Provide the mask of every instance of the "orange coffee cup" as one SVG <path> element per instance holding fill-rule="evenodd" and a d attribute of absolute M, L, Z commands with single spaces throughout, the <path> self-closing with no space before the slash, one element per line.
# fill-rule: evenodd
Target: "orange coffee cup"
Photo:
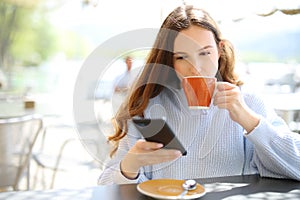
<path fill-rule="evenodd" d="M 213 97 L 216 83 L 216 78 L 214 77 L 202 76 L 187 76 L 189 77 L 184 77 L 182 81 L 182 84 L 188 104 L 189 108 L 192 109 L 208 109 L 210 106 L 212 98 Z"/>

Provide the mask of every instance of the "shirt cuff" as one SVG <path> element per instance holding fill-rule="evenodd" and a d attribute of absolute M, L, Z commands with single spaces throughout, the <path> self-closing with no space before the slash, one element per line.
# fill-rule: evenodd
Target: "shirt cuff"
<path fill-rule="evenodd" d="M 267 122 L 264 118 L 260 118 L 259 124 L 249 133 L 244 136 L 255 144 L 259 144 L 265 146 L 269 146 L 270 142 L 271 142 L 272 138 L 276 137 L 275 131 L 269 126 Z"/>
<path fill-rule="evenodd" d="M 116 171 L 114 175 L 114 183 L 119 184 L 134 184 L 138 182 L 139 175 L 135 178 L 137 179 L 129 179 L 123 175 L 123 173 L 121 171 L 120 166 L 120 162 L 119 165 L 119 170 Z"/>
<path fill-rule="evenodd" d="M 261 117 L 259 117 L 259 121 L 257 125 L 253 128 L 251 132 L 246 132 L 248 131 L 244 130 L 244 135 L 247 136 L 255 132 L 257 131 L 255 130 L 257 130 L 260 125 L 261 127 L 261 121 L 262 123 Z"/>

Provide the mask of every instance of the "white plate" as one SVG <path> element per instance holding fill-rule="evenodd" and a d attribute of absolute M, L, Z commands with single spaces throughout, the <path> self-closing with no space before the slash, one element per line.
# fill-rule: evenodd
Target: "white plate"
<path fill-rule="evenodd" d="M 158 199 L 193 199 L 198 198 L 206 194 L 204 187 L 198 183 L 196 189 L 188 192 L 184 197 L 179 196 L 183 191 L 182 185 L 184 182 L 184 180 L 170 179 L 154 179 L 156 180 L 152 180 L 146 181 L 137 185 L 137 190 L 141 193 L 148 196 Z"/>

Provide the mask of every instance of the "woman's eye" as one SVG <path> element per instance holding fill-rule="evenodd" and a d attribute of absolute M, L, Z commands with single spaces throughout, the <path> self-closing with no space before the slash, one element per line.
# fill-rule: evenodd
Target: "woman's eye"
<path fill-rule="evenodd" d="M 186 56 L 178 56 L 177 55 L 176 60 L 181 60 L 186 59 Z"/>
<path fill-rule="evenodd" d="M 204 56 L 209 55 L 212 53 L 208 51 L 206 51 L 199 53 L 200 56 Z"/>

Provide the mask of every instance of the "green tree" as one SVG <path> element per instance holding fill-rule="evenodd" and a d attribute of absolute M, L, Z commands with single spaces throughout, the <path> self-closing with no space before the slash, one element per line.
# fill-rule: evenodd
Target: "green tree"
<path fill-rule="evenodd" d="M 30 66 L 37 65 L 44 61 L 55 51 L 56 45 L 53 41 L 55 41 L 55 35 L 51 28 L 51 27 L 47 20 L 47 12 L 42 11 L 39 0 L 19 1 L 0 0 L 0 15 L 1 13 L 0 22 L 0 66 L 7 70 L 11 66 L 16 64 L 25 66 L 30 64 Z"/>

